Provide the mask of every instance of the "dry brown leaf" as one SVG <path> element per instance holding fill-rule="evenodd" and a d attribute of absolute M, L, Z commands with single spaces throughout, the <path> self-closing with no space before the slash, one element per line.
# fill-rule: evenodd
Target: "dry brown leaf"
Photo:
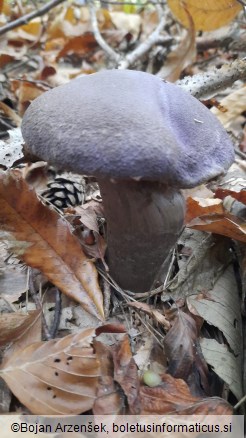
<path fill-rule="evenodd" d="M 174 323 L 164 339 L 164 345 L 168 360 L 168 372 L 173 376 L 177 378 L 181 378 L 192 385 L 193 393 L 199 394 L 204 393 L 209 394 L 208 373 L 207 365 L 200 351 L 200 348 L 198 340 L 198 331 L 196 323 L 190 314 L 184 312 L 179 308 L 175 314 Z"/>
<path fill-rule="evenodd" d="M 2 112 L 10 119 L 17 125 L 15 126 L 20 126 L 21 123 L 21 119 L 15 111 L 6 104 L 4 102 L 0 102 L 0 112 Z"/>
<path fill-rule="evenodd" d="M 6 41 L 6 45 L 1 44 L 0 61 L 0 68 L 3 68 L 5 65 L 14 60 L 16 61 L 18 60 L 22 60 L 25 56 L 27 51 L 27 47 L 25 45 L 19 46 L 17 47 L 8 45 Z"/>
<path fill-rule="evenodd" d="M 18 99 L 18 110 L 21 115 L 23 115 L 30 103 L 32 101 L 42 94 L 50 89 L 51 88 L 46 85 L 45 85 L 39 81 L 34 81 L 22 80 L 24 79 L 18 80 L 16 79 L 11 81 L 11 88 L 14 92 L 16 95 Z"/>
<path fill-rule="evenodd" d="M 112 350 L 110 347 L 99 341 L 95 340 L 94 343 L 94 347 L 97 355 L 100 360 L 101 368 L 101 375 L 98 386 L 98 390 L 96 399 L 93 407 L 93 411 L 94 415 L 107 415 L 124 414 L 124 397 L 122 397 L 122 394 L 118 384 L 114 380 L 114 370 L 112 354 Z"/>
<path fill-rule="evenodd" d="M 114 380 L 119 383 L 125 394 L 126 395 L 129 407 L 129 414 L 137 414 L 140 412 L 139 395 L 139 381 L 137 367 L 135 362 L 132 356 L 131 348 L 129 342 L 128 336 L 126 334 L 122 341 L 117 344 L 113 348 L 114 376 Z"/>
<path fill-rule="evenodd" d="M 79 414 L 92 408 L 96 395 L 98 380 L 100 373 L 100 365 L 91 345 L 93 337 L 96 332 L 92 329 L 88 329 L 82 332 L 46 342 L 40 342 L 29 345 L 23 349 L 16 350 L 11 356 L 6 358 L 3 363 L 0 370 L 0 375 L 15 395 L 33 414 L 44 415 Z"/>
<path fill-rule="evenodd" d="M 186 226 L 203 231 L 220 234 L 242 242 L 246 242 L 246 226 L 245 221 L 225 211 L 221 200 L 211 199 L 206 200 L 197 198 L 188 198 L 187 202 Z"/>
<path fill-rule="evenodd" d="M 19 258 L 29 265 L 42 271 L 50 281 L 71 298 L 79 302 L 84 309 L 98 318 L 103 319 L 103 302 L 102 293 L 98 284 L 97 273 L 93 263 L 86 258 L 76 237 L 72 235 L 69 225 L 56 211 L 50 209 L 41 203 L 34 192 L 27 184 L 17 171 L 0 172 L 0 224 L 3 231 L 7 233 L 7 240 L 11 239 L 12 248 Z"/>
<path fill-rule="evenodd" d="M 242 8 L 241 4 L 236 0 L 168 0 L 168 4 L 171 10 L 175 16 L 185 27 L 189 27 L 189 25 L 185 11 L 186 7 L 193 19 L 196 30 L 210 31 L 216 29 L 225 25 L 235 18 L 235 17 Z"/>
<path fill-rule="evenodd" d="M 245 190 L 237 191 L 226 189 L 222 189 L 218 188 L 215 193 L 215 196 L 221 199 L 223 199 L 227 196 L 230 196 L 234 198 L 240 202 L 246 204 L 246 188 Z"/>
<path fill-rule="evenodd" d="M 169 53 L 166 59 L 165 64 L 158 73 L 158 75 L 167 80 L 171 82 L 177 81 L 180 77 L 182 70 L 194 61 L 196 53 L 196 49 L 195 32 L 194 24 L 192 18 L 186 9 L 185 11 L 189 24 L 189 28 L 185 36 L 180 43 L 177 48 Z"/>
<path fill-rule="evenodd" d="M 75 55 L 83 56 L 87 55 L 98 47 L 98 45 L 93 34 L 88 32 L 84 34 L 70 39 L 65 43 L 64 47 L 60 51 L 57 56 L 57 60 L 68 55 L 72 55 L 77 54 Z"/>
<path fill-rule="evenodd" d="M 165 316 L 165 315 L 156 309 L 151 307 L 151 306 L 146 303 L 140 302 L 130 302 L 132 303 L 128 303 L 128 306 L 135 308 L 145 313 L 146 314 L 151 316 L 155 321 L 163 326 L 165 330 L 169 330 L 170 328 L 170 323 Z"/>
<path fill-rule="evenodd" d="M 30 329 L 40 317 L 40 310 L 30 311 L 29 314 L 21 312 L 11 313 L 4 313 L 0 315 L 0 345 L 2 346 L 10 342 L 14 342 L 26 333 L 26 331 Z"/>
<path fill-rule="evenodd" d="M 194 397 L 191 393 L 186 383 L 182 379 L 177 379 L 165 373 L 162 377 L 162 381 L 161 385 L 154 388 L 152 388 L 145 386 L 141 386 L 140 390 L 141 404 L 141 414 L 144 415 L 148 414 L 153 415 L 173 414 L 194 415 L 231 415 L 234 409 L 224 400 L 217 397 L 203 398 Z"/>

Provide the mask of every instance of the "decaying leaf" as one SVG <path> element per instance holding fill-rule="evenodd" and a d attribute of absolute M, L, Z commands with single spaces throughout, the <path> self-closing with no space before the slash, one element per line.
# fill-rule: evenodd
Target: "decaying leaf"
<path fill-rule="evenodd" d="M 196 52 L 195 30 L 193 21 L 191 16 L 188 10 L 184 9 L 188 22 L 188 30 L 185 36 L 180 43 L 177 48 L 169 53 L 166 60 L 164 65 L 157 74 L 160 76 L 171 82 L 177 81 L 180 77 L 181 73 L 187 66 L 193 62 L 195 58 Z"/>
<path fill-rule="evenodd" d="M 242 203 L 246 204 L 246 189 L 239 191 L 239 192 L 234 190 L 224 189 L 218 188 L 216 192 L 216 196 L 220 198 L 220 199 L 224 199 L 226 196 L 230 196 Z"/>
<path fill-rule="evenodd" d="M 91 345 L 92 340 L 95 333 L 91 328 L 82 332 L 46 342 L 40 342 L 31 344 L 23 349 L 16 350 L 13 354 L 6 358 L 1 366 L 0 375 L 19 400 L 34 414 L 44 415 L 79 414 L 92 408 L 96 395 L 98 380 L 100 373 L 100 365 Z"/>
<path fill-rule="evenodd" d="M 28 314 L 22 312 L 4 313 L 0 315 L 0 345 L 2 346 L 8 343 L 15 341 L 26 333 L 40 317 L 40 311 L 32 311 Z"/>
<path fill-rule="evenodd" d="M 16 128 L 8 131 L 9 135 L 9 138 L 5 140 L 0 140 L 0 165 L 4 168 L 8 168 L 13 165 L 15 161 L 23 157 L 22 148 L 22 143 L 23 139 L 21 133 L 20 128 Z"/>
<path fill-rule="evenodd" d="M 210 326 L 215 327 L 223 334 L 226 341 L 218 346 L 213 339 L 201 339 L 202 347 L 202 352 L 204 344 L 205 357 L 207 361 L 212 368 L 227 385 L 239 400 L 242 395 L 242 337 L 241 308 L 237 282 L 232 264 L 222 271 L 213 288 L 208 292 L 203 294 L 193 295 L 187 298 L 187 303 L 191 312 L 197 314 L 205 320 Z M 216 354 L 212 351 L 216 349 Z"/>
<path fill-rule="evenodd" d="M 54 284 L 63 292 L 78 302 L 90 313 L 100 319 L 103 319 L 103 302 L 102 293 L 98 284 L 97 273 L 93 263 L 85 256 L 77 239 L 72 234 L 68 223 L 53 210 L 42 204 L 34 192 L 26 183 L 18 171 L 9 171 L 0 173 L 0 224 L 2 231 L 2 238 L 7 240 L 13 252 L 25 263 L 42 271 L 50 281 Z"/>
<path fill-rule="evenodd" d="M 207 200 L 196 198 L 187 198 L 187 205 L 186 226 L 199 230 L 220 234 L 242 242 L 246 242 L 246 226 L 245 221 L 225 211 L 221 200 L 211 199 Z"/>
<path fill-rule="evenodd" d="M 50 89 L 51 88 L 47 85 L 46 85 L 40 81 L 30 81 L 23 79 L 15 79 L 11 81 L 11 86 L 12 90 L 16 95 L 18 98 L 18 108 L 20 115 L 23 115 L 30 103 L 32 101 L 46 91 Z"/>
<path fill-rule="evenodd" d="M 163 314 L 158 310 L 153 307 L 152 307 L 146 303 L 135 301 L 137 302 L 134 302 L 128 303 L 128 306 L 135 308 L 152 317 L 154 321 L 155 321 L 164 327 L 165 330 L 169 330 L 170 326 L 170 323 L 164 314 Z"/>
<path fill-rule="evenodd" d="M 241 9 L 242 7 L 237 0 L 168 0 L 168 4 L 171 10 L 175 16 L 184 26 L 189 27 L 187 16 L 184 9 L 187 9 L 192 17 L 196 30 L 210 31 L 211 30 L 216 29 L 225 25 L 235 18 L 235 17 Z"/>
<path fill-rule="evenodd" d="M 67 55 L 71 55 L 75 54 L 81 56 L 83 56 L 87 54 L 93 50 L 97 47 L 97 43 L 93 34 L 91 33 L 86 33 L 86 34 L 78 36 L 75 37 L 68 40 L 57 56 L 57 60 Z"/>
<path fill-rule="evenodd" d="M 176 379 L 170 375 L 164 374 L 162 377 L 162 383 L 158 387 L 152 388 L 145 386 L 141 386 L 140 390 L 141 404 L 141 414 L 144 415 L 148 414 L 157 415 L 169 414 L 194 415 L 231 415 L 234 409 L 224 400 L 216 397 L 206 398 L 201 398 L 195 397 L 191 394 L 187 385 L 182 379 Z"/>
<path fill-rule="evenodd" d="M 94 345 L 97 355 L 100 359 L 101 367 L 101 376 L 99 380 L 98 387 L 97 396 L 93 407 L 93 411 L 94 415 L 108 415 L 123 414 L 125 406 L 124 397 L 120 388 L 118 384 L 114 380 L 114 368 L 113 364 L 112 351 L 110 347 L 99 341 L 95 340 Z"/>
<path fill-rule="evenodd" d="M 239 400 L 243 397 L 242 372 L 241 368 L 242 362 L 241 355 L 237 356 L 232 352 L 229 349 L 225 344 L 219 344 L 216 340 L 212 339 L 207 339 L 203 338 L 205 339 L 201 339 L 201 346 L 203 354 L 207 362 L 212 368 L 214 371 L 228 386 L 237 399 Z"/>
<path fill-rule="evenodd" d="M 132 355 L 128 337 L 126 334 L 123 339 L 120 343 L 116 344 L 113 350 L 114 374 L 114 380 L 119 383 L 125 394 L 129 405 L 130 414 L 137 414 L 140 412 L 139 395 L 139 383 L 137 367 Z"/>
<path fill-rule="evenodd" d="M 165 351 L 167 355 L 169 364 L 168 367 L 168 371 L 173 377 L 181 378 L 187 382 L 193 383 L 192 384 L 193 393 L 199 394 L 205 391 L 205 393 L 209 395 L 208 370 L 206 363 L 201 353 L 198 338 L 198 330 L 195 321 L 190 314 L 184 312 L 179 308 L 176 313 L 173 325 L 165 337 L 164 342 Z"/>

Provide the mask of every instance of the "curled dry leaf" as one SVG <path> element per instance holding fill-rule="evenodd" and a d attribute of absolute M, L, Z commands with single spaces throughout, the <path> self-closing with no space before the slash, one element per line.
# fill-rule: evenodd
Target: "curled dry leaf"
<path fill-rule="evenodd" d="M 26 348 L 17 350 L 9 357 L 4 360 L 0 370 L 0 375 L 19 400 L 34 414 L 44 415 L 79 414 L 92 408 L 96 395 L 98 380 L 100 373 L 100 365 L 91 345 L 92 340 L 95 333 L 93 329 L 89 329 L 82 332 L 46 342 L 41 342 L 30 344 Z"/>
<path fill-rule="evenodd" d="M 144 415 L 148 414 L 153 415 L 173 414 L 194 415 L 230 415 L 233 411 L 232 407 L 224 400 L 217 397 L 203 398 L 194 397 L 191 393 L 186 383 L 181 379 L 176 379 L 170 375 L 164 374 L 162 377 L 162 383 L 158 387 L 152 388 L 142 385 L 140 389 L 141 407 L 141 414 Z"/>
<path fill-rule="evenodd" d="M 169 364 L 168 367 L 168 371 L 172 376 L 183 379 L 191 384 L 193 393 L 198 394 L 204 393 L 209 394 L 208 371 L 207 365 L 202 355 L 198 339 L 198 330 L 195 321 L 190 314 L 188 314 L 179 309 L 176 313 L 173 325 L 167 334 L 164 339 L 164 346 L 168 359 Z"/>
<path fill-rule="evenodd" d="M 0 315 L 0 347 L 7 343 L 14 342 L 26 333 L 35 323 L 40 317 L 40 311 L 36 310 L 37 311 L 30 311 L 29 315 L 22 312 L 4 313 Z"/>
<path fill-rule="evenodd" d="M 171 82 L 177 81 L 180 77 L 182 71 L 189 65 L 194 61 L 196 54 L 196 41 L 195 39 L 196 35 L 193 21 L 189 11 L 185 9 L 186 16 L 189 24 L 188 27 L 189 28 L 184 37 L 176 49 L 170 52 L 167 57 L 165 64 L 158 73 L 158 75 L 167 80 Z"/>
<path fill-rule="evenodd" d="M 81 304 L 84 309 L 98 318 L 103 320 L 103 297 L 98 283 L 97 272 L 93 263 L 85 256 L 77 239 L 72 234 L 68 223 L 53 210 L 42 204 L 34 192 L 26 183 L 17 171 L 11 171 L 0 174 L 0 227 L 4 231 L 2 238 L 6 239 L 11 245 L 12 251 L 16 253 L 20 259 L 29 265 L 38 269 L 44 273 L 48 279 L 67 295 Z"/>
<path fill-rule="evenodd" d="M 238 13 L 242 7 L 237 0 L 221 0 L 217 1 L 211 0 L 168 0 L 168 4 L 171 10 L 175 16 L 184 26 L 188 27 L 188 23 L 187 16 L 184 10 L 184 5 L 189 12 L 193 19 L 195 26 L 196 30 L 209 31 L 223 26 L 230 22 Z"/>
<path fill-rule="evenodd" d="M 185 221 L 187 226 L 199 230 L 223 235 L 242 242 L 246 242 L 246 226 L 245 221 L 227 212 L 224 208 L 221 200 L 213 199 L 206 200 L 197 198 L 187 198 L 187 212 Z"/>
<path fill-rule="evenodd" d="M 56 60 L 58 60 L 68 55 L 77 55 L 82 56 L 87 55 L 92 51 L 96 49 L 98 45 L 93 34 L 88 32 L 83 35 L 77 36 L 73 38 L 68 40 L 64 46 L 60 51 L 57 56 Z"/>
<path fill-rule="evenodd" d="M 225 189 L 218 188 L 215 195 L 219 198 L 223 200 L 226 196 L 230 196 L 242 203 L 246 204 L 246 189 L 242 190 L 238 192 L 233 190 Z"/>
<path fill-rule="evenodd" d="M 119 415 L 124 413 L 125 403 L 124 397 L 120 388 L 118 384 L 114 380 L 114 368 L 113 363 L 112 352 L 111 347 L 106 345 L 99 341 L 95 340 L 94 345 L 96 353 L 100 361 L 101 367 L 101 375 L 99 380 L 98 387 L 97 396 L 93 408 L 93 415 L 113 415 L 117 414 Z"/>
<path fill-rule="evenodd" d="M 137 367 L 132 355 L 128 337 L 129 336 L 125 335 L 122 341 L 115 345 L 113 349 L 114 375 L 114 380 L 119 383 L 125 394 L 126 395 L 129 407 L 129 414 L 137 414 L 140 412 L 139 395 L 139 383 Z"/>

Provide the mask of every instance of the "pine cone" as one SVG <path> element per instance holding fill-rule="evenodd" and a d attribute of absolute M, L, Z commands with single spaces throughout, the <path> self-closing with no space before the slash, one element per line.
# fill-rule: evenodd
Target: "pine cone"
<path fill-rule="evenodd" d="M 48 189 L 42 192 L 41 195 L 58 208 L 61 209 L 69 207 L 83 204 L 85 195 L 85 186 L 86 184 L 84 178 L 80 176 L 69 174 L 63 174 L 62 176 L 58 176 L 52 181 L 47 184 Z"/>

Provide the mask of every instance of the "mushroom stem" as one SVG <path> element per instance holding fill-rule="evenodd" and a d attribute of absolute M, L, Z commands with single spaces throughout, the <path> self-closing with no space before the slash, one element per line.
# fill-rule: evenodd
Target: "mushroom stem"
<path fill-rule="evenodd" d="M 108 262 L 111 274 L 114 279 L 122 288 L 136 292 L 143 292 L 150 289 L 163 263 L 176 242 L 184 221 L 185 203 L 182 195 L 178 190 L 157 182 L 141 181 L 111 181 L 100 178 L 99 182 L 107 224 Z"/>

